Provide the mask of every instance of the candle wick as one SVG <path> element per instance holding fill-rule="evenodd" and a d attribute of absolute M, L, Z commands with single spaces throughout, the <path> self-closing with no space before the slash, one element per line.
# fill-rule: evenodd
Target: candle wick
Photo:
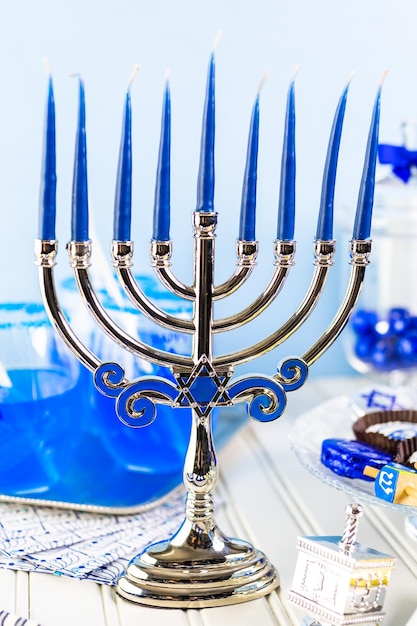
<path fill-rule="evenodd" d="M 168 82 L 170 78 L 170 68 L 167 68 L 165 72 L 165 81 Z"/>
<path fill-rule="evenodd" d="M 383 84 L 388 73 L 388 70 L 385 70 L 383 73 L 380 83 L 380 87 L 382 87 Z"/>
<path fill-rule="evenodd" d="M 257 94 L 259 95 L 264 86 L 267 79 L 270 73 L 270 72 L 268 69 L 264 74 L 259 84 Z"/>
<path fill-rule="evenodd" d="M 81 74 L 79 73 L 69 73 L 68 76 L 70 78 L 81 78 Z"/>
<path fill-rule="evenodd" d="M 129 77 L 128 82 L 128 89 L 129 89 L 134 79 L 140 68 L 140 64 L 136 64 Z"/>
<path fill-rule="evenodd" d="M 294 70 L 293 77 L 292 76 L 292 81 L 293 83 L 298 73 L 300 68 L 300 64 L 297 64 Z"/>
<path fill-rule="evenodd" d="M 355 73 L 355 70 L 351 70 L 350 74 L 349 74 L 347 82 L 347 86 L 350 85 L 351 82 Z"/>
<path fill-rule="evenodd" d="M 216 49 L 218 43 L 222 35 L 222 30 L 219 30 L 213 42 L 212 48 L 212 52 L 214 52 Z"/>
<path fill-rule="evenodd" d="M 47 58 L 45 56 L 42 60 L 44 66 L 48 74 L 50 75 L 52 74 L 51 67 Z"/>

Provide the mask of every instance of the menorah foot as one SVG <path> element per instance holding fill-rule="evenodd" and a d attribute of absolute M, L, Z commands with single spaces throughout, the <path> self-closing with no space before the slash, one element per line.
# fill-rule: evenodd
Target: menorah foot
<path fill-rule="evenodd" d="M 246 602 L 268 594 L 279 586 L 279 576 L 264 554 L 243 540 L 226 538 L 216 527 L 209 533 L 196 526 L 180 544 L 177 539 L 182 535 L 181 530 L 170 540 L 159 542 L 151 545 L 131 561 L 125 574 L 119 579 L 116 590 L 119 595 L 135 603 L 165 608 L 204 608 Z"/>

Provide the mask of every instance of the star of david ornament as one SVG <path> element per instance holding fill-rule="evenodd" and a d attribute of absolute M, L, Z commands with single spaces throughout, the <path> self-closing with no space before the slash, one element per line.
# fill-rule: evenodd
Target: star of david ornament
<path fill-rule="evenodd" d="M 187 372 L 174 372 L 178 386 L 181 390 L 178 396 L 173 403 L 174 407 L 192 407 L 200 417 L 206 417 L 215 406 L 229 406 L 233 404 L 231 399 L 226 389 L 233 372 L 231 368 L 220 371 L 215 370 L 206 355 L 202 355 L 198 362 L 192 370 Z"/>

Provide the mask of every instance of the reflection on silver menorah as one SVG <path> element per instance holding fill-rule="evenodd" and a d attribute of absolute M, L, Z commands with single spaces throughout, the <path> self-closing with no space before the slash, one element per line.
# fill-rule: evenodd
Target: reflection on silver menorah
<path fill-rule="evenodd" d="M 146 426 L 156 418 L 158 402 L 168 404 L 177 409 L 192 408 L 192 425 L 189 445 L 184 464 L 184 482 L 187 492 L 184 523 L 172 538 L 152 545 L 133 559 L 118 583 L 117 590 L 121 596 L 138 603 L 166 607 L 205 607 L 246 601 L 267 594 L 279 585 L 279 576 L 264 554 L 245 541 L 228 537 L 216 526 L 212 493 L 219 477 L 212 433 L 212 408 L 246 401 L 250 417 L 263 422 L 277 419 L 285 409 L 287 392 L 300 388 L 306 380 L 309 368 L 336 339 L 346 324 L 359 295 L 371 247 L 369 236 L 378 130 L 380 89 L 377 94 L 368 142 L 351 251 L 351 276 L 343 302 L 328 328 L 301 357 L 284 360 L 273 376 L 261 375 L 232 378 L 235 366 L 250 361 L 282 344 L 301 327 L 318 302 L 334 257 L 335 245 L 331 232 L 335 173 L 347 87 L 340 101 L 332 131 L 325 171 L 324 196 L 314 248 L 315 270 L 306 296 L 294 314 L 278 329 L 258 343 L 229 354 L 213 355 L 213 335 L 237 328 L 255 318 L 267 308 L 283 287 L 294 259 L 293 216 L 289 212 L 294 200 L 291 188 L 295 181 L 294 148 L 293 82 L 289 90 L 281 179 L 281 215 L 274 247 L 275 268 L 268 286 L 250 305 L 230 317 L 214 319 L 214 303 L 230 295 L 243 285 L 256 265 L 258 246 L 249 216 L 236 244 L 237 268 L 232 276 L 220 286 L 214 283 L 215 240 L 217 213 L 213 210 L 214 82 L 214 61 L 211 57 L 205 107 L 197 209 L 192 214 L 194 241 L 194 280 L 191 286 L 180 282 L 171 269 L 172 244 L 164 229 L 163 214 L 150 245 L 151 264 L 167 290 L 194 303 L 191 319 L 180 319 L 159 309 L 141 290 L 131 271 L 133 250 L 129 229 L 120 235 L 123 224 L 120 207 L 111 252 L 117 277 L 133 304 L 154 322 L 174 331 L 190 334 L 193 340 L 191 355 L 175 354 L 147 345 L 127 333 L 113 321 L 96 296 L 89 274 L 92 245 L 85 224 L 85 207 L 76 206 L 72 237 L 67 247 L 78 288 L 83 300 L 98 326 L 125 350 L 171 370 L 175 380 L 148 376 L 129 382 L 120 363 L 102 363 L 78 338 L 61 311 L 54 284 L 53 269 L 57 252 L 57 242 L 44 212 L 39 238 L 35 242 L 35 252 L 45 307 L 58 333 L 82 363 L 94 373 L 96 386 L 105 395 L 114 397 L 119 418 L 129 426 Z M 85 122 L 83 85 L 80 80 L 79 129 L 75 172 L 85 177 Z M 245 185 L 254 181 L 253 139 L 257 132 L 257 97 L 250 137 Z M 160 156 L 163 161 L 168 119 L 166 106 Z M 43 184 L 48 183 L 48 143 L 47 131 Z M 125 124 L 129 121 L 130 99 L 126 99 Z M 129 135 L 128 131 L 122 139 L 121 159 Z M 164 182 L 158 173 L 159 199 Z M 246 190 L 244 205 L 247 210 L 250 193 Z M 124 183 L 118 179 L 119 199 Z M 75 192 L 75 203 L 83 204 Z M 123 179 L 123 164 L 118 172 Z M 81 184 L 75 181 L 76 193 Z"/>

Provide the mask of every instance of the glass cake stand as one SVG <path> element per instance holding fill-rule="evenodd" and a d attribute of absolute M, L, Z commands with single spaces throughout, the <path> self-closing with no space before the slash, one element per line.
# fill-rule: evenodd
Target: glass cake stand
<path fill-rule="evenodd" d="M 338 438 L 355 439 L 351 427 L 358 416 L 352 415 L 351 405 L 349 396 L 342 396 L 327 401 L 300 416 L 297 421 L 289 436 L 291 446 L 301 465 L 324 482 L 359 500 L 398 511 L 406 515 L 406 530 L 413 538 L 417 540 L 417 507 L 401 504 L 392 504 L 375 496 L 373 490 L 374 482 L 357 479 L 351 479 L 337 475 L 321 463 L 321 447 L 323 439 L 332 438 Z"/>

